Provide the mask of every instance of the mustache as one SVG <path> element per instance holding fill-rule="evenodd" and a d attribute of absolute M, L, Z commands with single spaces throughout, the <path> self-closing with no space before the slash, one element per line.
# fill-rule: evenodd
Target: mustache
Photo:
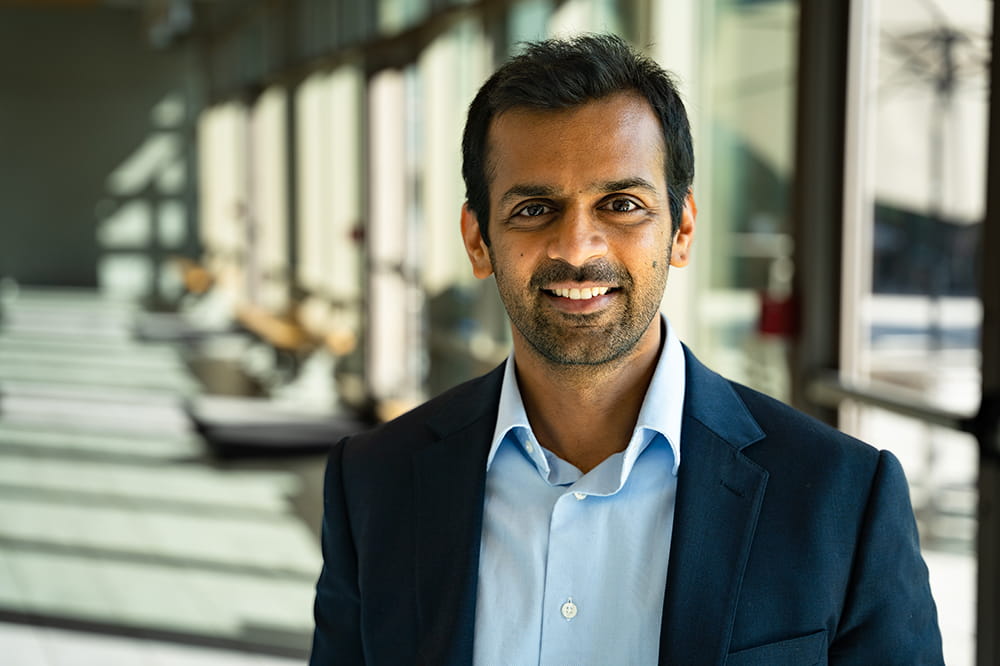
<path fill-rule="evenodd" d="M 554 260 L 541 265 L 533 274 L 530 281 L 530 286 L 535 289 L 544 289 L 548 285 L 561 282 L 592 282 L 613 284 L 626 288 L 631 286 L 632 278 L 629 272 L 622 267 L 617 267 L 605 260 L 599 260 L 579 266 L 574 266 L 562 261 Z"/>

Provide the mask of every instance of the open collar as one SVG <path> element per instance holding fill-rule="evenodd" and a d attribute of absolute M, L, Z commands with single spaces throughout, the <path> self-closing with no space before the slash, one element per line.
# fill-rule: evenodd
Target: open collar
<path fill-rule="evenodd" d="M 672 449 L 674 464 L 672 472 L 676 475 L 681 458 L 681 431 L 686 379 L 684 348 L 663 313 L 659 316 L 664 339 L 651 380 L 639 412 L 630 445 L 625 452 L 621 474 L 625 478 L 642 450 L 640 443 L 648 444 L 651 439 L 635 436 L 643 429 L 662 434 Z M 505 361 L 496 422 L 486 463 L 488 471 L 499 448 L 509 433 L 516 432 L 519 446 L 527 439 L 534 440 L 516 377 L 516 360 L 512 352 Z M 527 454 L 545 476 L 548 472 L 548 464 L 543 454 L 536 449 Z"/>

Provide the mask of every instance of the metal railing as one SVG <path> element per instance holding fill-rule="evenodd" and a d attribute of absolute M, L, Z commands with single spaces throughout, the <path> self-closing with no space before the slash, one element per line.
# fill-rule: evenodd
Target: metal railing
<path fill-rule="evenodd" d="M 1000 457 L 1000 401 L 984 395 L 979 412 L 972 414 L 946 409 L 928 402 L 918 394 L 885 382 L 869 381 L 862 383 L 851 382 L 832 372 L 824 372 L 807 384 L 806 395 L 811 402 L 825 407 L 836 408 L 844 401 L 850 400 L 867 406 L 875 407 L 931 424 L 971 434 L 978 440 L 981 456 L 994 459 Z"/>

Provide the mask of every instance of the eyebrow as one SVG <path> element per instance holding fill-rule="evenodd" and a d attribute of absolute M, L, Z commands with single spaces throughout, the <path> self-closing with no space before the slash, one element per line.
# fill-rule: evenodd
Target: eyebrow
<path fill-rule="evenodd" d="M 526 184 L 516 184 L 507 190 L 502 197 L 500 201 L 500 206 L 505 206 L 513 200 L 518 198 L 527 197 L 551 197 L 555 195 L 557 191 L 554 187 L 542 185 Z"/>
<path fill-rule="evenodd" d="M 507 205 L 511 200 L 523 197 L 554 197 L 558 195 L 558 190 L 552 186 L 536 184 L 516 184 L 506 191 L 499 202 L 501 206 Z M 640 177 L 631 177 L 623 179 L 595 184 L 589 189 L 602 193 L 608 193 L 632 189 L 640 189 L 655 193 L 658 189 L 649 181 Z"/>
<path fill-rule="evenodd" d="M 598 187 L 598 190 L 607 193 L 623 190 L 634 189 L 640 189 L 655 193 L 657 190 L 655 185 L 646 179 L 639 177 L 632 177 L 620 180 L 605 182 Z"/>

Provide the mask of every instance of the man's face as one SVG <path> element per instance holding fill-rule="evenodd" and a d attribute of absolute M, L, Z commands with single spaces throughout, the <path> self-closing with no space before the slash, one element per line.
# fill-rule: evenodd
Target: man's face
<path fill-rule="evenodd" d="M 658 327 L 649 326 L 658 312 L 674 247 L 673 265 L 684 265 L 693 228 L 694 206 L 690 196 L 678 236 L 672 240 L 661 126 L 646 100 L 634 94 L 618 94 L 566 110 L 512 109 L 494 118 L 489 133 L 490 213 L 490 247 L 485 246 L 472 213 L 463 209 L 463 235 L 477 278 L 495 274 L 499 291 L 513 325 L 515 343 L 524 342 L 552 363 L 593 365 L 605 363 L 627 355 L 644 336 L 658 336 Z"/>

